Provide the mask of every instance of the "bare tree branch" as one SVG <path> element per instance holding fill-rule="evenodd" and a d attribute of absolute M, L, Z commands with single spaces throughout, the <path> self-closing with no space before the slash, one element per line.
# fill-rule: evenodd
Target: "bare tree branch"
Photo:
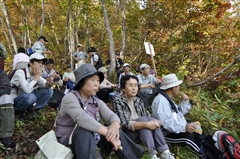
<path fill-rule="evenodd" d="M 235 57 L 233 62 L 221 70 L 219 71 L 208 79 L 198 82 L 192 85 L 193 86 L 197 86 L 201 85 L 210 81 L 221 74 L 225 71 L 229 69 L 233 66 L 239 61 L 240 57 L 240 55 L 236 56 L 238 57 Z"/>

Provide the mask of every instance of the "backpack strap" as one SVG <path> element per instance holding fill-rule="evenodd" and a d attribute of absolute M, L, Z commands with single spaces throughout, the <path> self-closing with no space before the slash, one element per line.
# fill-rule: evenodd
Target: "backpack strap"
<path fill-rule="evenodd" d="M 165 97 L 169 102 L 171 106 L 171 109 L 177 113 L 178 113 L 178 110 L 175 105 L 171 99 L 164 91 L 160 90 L 159 89 L 159 93 Z"/>
<path fill-rule="evenodd" d="M 12 80 L 12 78 L 17 70 L 21 70 L 19 69 L 15 69 L 11 71 L 8 75 L 9 79 Z M 25 76 L 26 81 L 27 79 L 27 73 L 26 68 L 21 68 L 22 71 L 23 69 Z"/>

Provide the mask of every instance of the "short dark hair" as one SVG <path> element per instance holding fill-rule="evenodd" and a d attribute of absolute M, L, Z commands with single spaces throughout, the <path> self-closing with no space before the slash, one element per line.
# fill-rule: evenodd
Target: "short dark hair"
<path fill-rule="evenodd" d="M 46 59 L 38 60 L 40 59 L 30 59 L 30 63 L 39 62 L 39 61 L 43 61 L 43 65 L 44 64 L 46 63 Z M 30 66 L 29 64 L 28 66 Z"/>
<path fill-rule="evenodd" d="M 120 89 L 124 89 L 126 86 L 126 82 L 130 80 L 130 78 L 132 78 L 136 80 L 139 86 L 139 81 L 137 77 L 133 75 L 124 75 L 126 76 L 122 76 L 120 82 Z"/>
<path fill-rule="evenodd" d="M 54 64 L 54 60 L 51 58 L 49 58 L 46 63 L 47 64 Z"/>
<path fill-rule="evenodd" d="M 25 53 L 25 49 L 23 47 L 19 47 L 21 48 L 18 48 L 18 53 Z"/>

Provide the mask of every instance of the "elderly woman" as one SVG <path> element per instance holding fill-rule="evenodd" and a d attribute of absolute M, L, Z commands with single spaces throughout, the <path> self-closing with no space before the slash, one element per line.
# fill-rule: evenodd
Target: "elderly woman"
<path fill-rule="evenodd" d="M 158 150 L 161 154 L 161 159 L 174 159 L 173 155 L 170 153 L 169 148 L 165 140 L 160 127 L 161 125 L 161 121 L 150 117 L 149 112 L 145 109 L 143 101 L 138 97 L 136 97 L 139 87 L 138 78 L 132 75 L 128 75 L 122 77 L 120 82 L 122 94 L 116 97 L 113 103 L 113 108 L 116 113 L 120 118 L 123 130 L 132 140 L 136 142 L 140 139 L 144 145 L 148 148 L 149 152 L 149 156 L 153 159 L 160 159 L 156 155 Z"/>
<path fill-rule="evenodd" d="M 76 84 L 74 87 L 73 91 L 65 95 L 60 105 L 56 121 L 56 135 L 60 143 L 68 146 L 68 142 L 71 132 L 73 131 L 71 148 L 76 158 L 91 159 L 101 158 L 101 154 L 107 155 L 113 150 L 116 150 L 116 155 L 120 158 L 131 158 L 140 159 L 143 153 L 144 153 L 144 149 L 140 147 L 133 142 L 120 130 L 120 121 L 117 115 L 108 108 L 103 101 L 102 101 L 94 96 L 98 90 L 99 84 L 103 81 L 104 77 L 102 72 L 98 72 L 93 65 L 89 64 L 83 64 L 74 71 L 74 74 L 76 78 Z M 110 125 L 105 126 L 100 123 L 100 118 L 102 118 Z M 74 130 L 75 124 L 77 126 Z"/>

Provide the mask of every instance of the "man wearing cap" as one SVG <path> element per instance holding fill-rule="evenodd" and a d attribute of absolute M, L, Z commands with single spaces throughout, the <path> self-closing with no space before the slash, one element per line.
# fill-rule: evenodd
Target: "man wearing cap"
<path fill-rule="evenodd" d="M 153 117 L 162 121 L 162 131 L 164 135 L 166 140 L 173 143 L 181 143 L 185 142 L 189 145 L 201 155 L 203 155 L 203 154 L 200 149 L 200 134 L 199 134 L 195 132 L 196 128 L 196 124 L 194 123 L 188 123 L 185 118 L 184 115 L 186 115 L 189 111 L 191 107 L 190 103 L 189 98 L 186 94 L 182 93 L 182 101 L 178 107 L 175 102 L 171 99 L 178 96 L 179 94 L 179 86 L 182 82 L 182 80 L 178 80 L 177 76 L 174 74 L 168 74 L 162 78 L 162 84 L 160 88 L 160 92 L 155 98 L 153 102 L 151 107 L 152 109 Z"/>
<path fill-rule="evenodd" d="M 140 74 L 138 75 L 137 76 L 139 80 L 140 88 L 139 93 L 143 95 L 147 101 L 151 100 L 154 96 L 155 97 L 158 92 L 159 88 L 161 84 L 161 81 L 153 76 L 154 75 L 150 74 L 150 67 L 149 65 L 144 63 L 140 65 Z"/>
<path fill-rule="evenodd" d="M 135 77 L 135 74 L 131 72 L 130 73 L 130 68 L 131 68 L 129 64 L 128 63 L 124 63 L 123 65 L 123 69 L 124 73 L 123 71 L 119 76 L 118 83 L 118 89 L 120 89 L 120 81 L 122 76 L 130 75 L 134 75 Z"/>
<path fill-rule="evenodd" d="M 102 67 L 103 67 L 103 63 L 101 58 L 97 52 L 96 48 L 94 47 L 89 47 L 88 50 L 88 54 L 91 59 L 90 58 L 90 62 L 96 69 L 97 70 Z"/>
<path fill-rule="evenodd" d="M 88 57 L 88 54 L 84 51 L 82 49 L 82 44 L 78 44 L 77 47 L 78 50 L 72 55 L 72 58 L 77 61 L 78 67 L 82 65 L 83 64 L 85 64 Z"/>
<path fill-rule="evenodd" d="M 46 49 L 45 46 L 46 42 L 48 42 L 45 36 L 41 36 L 38 38 L 38 42 L 37 40 L 32 47 L 33 52 L 35 53 L 39 53 L 43 55 L 44 57 L 45 55 L 46 54 L 52 54 L 52 51 Z"/>
<path fill-rule="evenodd" d="M 116 52 L 115 54 L 116 66 L 116 70 L 117 74 L 119 71 L 118 71 L 123 64 L 124 64 L 122 59 L 120 57 L 120 52 Z M 108 66 L 109 68 L 110 66 L 110 60 L 107 60 L 106 62 Z"/>
<path fill-rule="evenodd" d="M 46 62 L 46 58 L 41 54 L 35 53 L 30 56 L 29 67 L 22 69 L 17 70 L 12 77 L 11 82 L 12 89 L 11 90 L 11 96 L 13 100 L 14 98 L 14 104 L 15 114 L 22 114 L 26 112 L 31 112 L 36 114 L 39 109 L 45 106 L 45 105 L 51 97 L 54 91 L 50 88 L 53 82 L 52 78 L 43 79 L 45 78 L 41 77 L 43 64 Z M 38 92 L 34 90 L 38 88 Z"/>

